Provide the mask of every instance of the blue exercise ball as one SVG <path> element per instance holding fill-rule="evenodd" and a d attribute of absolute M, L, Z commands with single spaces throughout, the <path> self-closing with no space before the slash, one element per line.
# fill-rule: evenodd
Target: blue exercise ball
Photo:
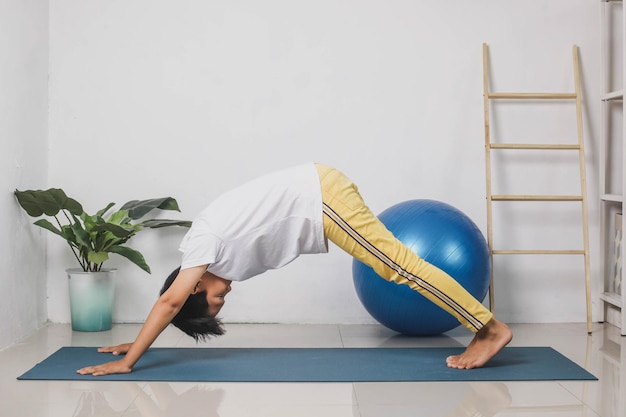
<path fill-rule="evenodd" d="M 491 264 L 488 246 L 483 235 L 473 221 L 462 212 L 448 204 L 434 200 L 418 199 L 403 202 L 395 205 L 382 212 L 378 217 L 397 238 L 423 259 L 445 271 L 478 300 L 482 301 L 488 292 L 491 275 Z M 371 316 L 384 326 L 403 334 L 421 336 L 440 334 L 456 327 L 460 324 L 457 319 L 411 288 L 407 285 L 399 285 L 381 278 L 372 268 L 354 259 L 352 271 L 355 288 L 360 301 Z"/>

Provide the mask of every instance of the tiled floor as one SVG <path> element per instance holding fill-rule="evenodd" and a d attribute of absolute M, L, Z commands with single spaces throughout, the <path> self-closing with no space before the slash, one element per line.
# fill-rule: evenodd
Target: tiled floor
<path fill-rule="evenodd" d="M 83 381 L 64 382 L 17 381 L 16 377 L 62 346 L 72 345 L 89 346 L 110 345 L 134 340 L 139 325 L 115 325 L 112 331 L 97 333 L 73 333 L 69 326 L 52 324 L 45 327 L 26 340 L 0 352 L 0 416 L 82 416 L 154 417 L 159 416 L 193 417 L 197 416 L 244 417 L 317 416 L 331 417 L 474 416 L 546 416 L 625 417 L 626 413 L 626 346 L 616 327 L 595 323 L 593 335 L 588 336 L 584 324 L 511 325 L 515 334 L 512 346 L 551 346 L 599 377 L 599 381 L 587 382 L 558 381 L 550 382 L 462 383 L 458 382 L 416 383 L 166 383 Z M 340 325 L 245 325 L 227 325 L 228 334 L 205 344 L 217 347 L 366 347 L 458 346 L 467 344 L 471 336 L 462 327 L 433 338 L 413 338 L 400 336 L 377 325 L 348 326 Z M 195 346 L 195 342 L 173 328 L 168 328 L 154 346 Z"/>

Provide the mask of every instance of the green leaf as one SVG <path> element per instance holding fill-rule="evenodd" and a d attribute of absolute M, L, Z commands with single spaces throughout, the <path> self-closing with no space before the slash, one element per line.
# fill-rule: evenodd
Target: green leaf
<path fill-rule="evenodd" d="M 114 246 L 110 248 L 110 252 L 115 253 L 122 256 L 126 258 L 138 266 L 143 270 L 149 273 L 151 273 L 150 269 L 141 253 L 135 250 L 125 246 Z"/>
<path fill-rule="evenodd" d="M 15 194 L 19 204 L 31 217 L 38 217 L 44 214 L 51 216 L 55 216 L 62 210 L 66 210 L 75 215 L 80 215 L 83 211 L 82 205 L 75 200 L 68 197 L 62 189 L 56 189 L 52 188 L 47 190 L 27 190 L 23 191 L 15 190 Z"/>
<path fill-rule="evenodd" d="M 172 226 L 191 227 L 192 221 L 182 220 L 158 219 L 151 219 L 142 222 L 141 225 L 148 228 L 159 228 Z"/>
<path fill-rule="evenodd" d="M 89 250 L 92 248 L 92 241 L 89 234 L 82 226 L 77 220 L 75 223 L 70 226 L 70 228 L 74 235 L 78 246 L 86 248 Z"/>
<path fill-rule="evenodd" d="M 133 200 L 124 204 L 121 209 L 125 209 L 128 210 L 128 214 L 134 221 L 144 216 L 153 209 L 170 210 L 180 211 L 177 201 L 171 197 L 164 197 L 164 198 L 141 200 Z"/>
<path fill-rule="evenodd" d="M 96 264 L 100 264 L 104 262 L 109 259 L 108 253 L 106 252 L 101 252 L 89 251 L 87 255 L 87 258 L 89 262 Z"/>
<path fill-rule="evenodd" d="M 45 219 L 41 219 L 35 222 L 34 223 L 34 224 L 52 232 L 60 236 L 65 239 L 66 238 L 62 232 L 50 222 Z"/>
<path fill-rule="evenodd" d="M 77 238 L 73 230 L 71 225 L 64 225 L 62 228 L 62 237 L 64 237 L 70 246 L 76 247 L 77 248 L 81 247 L 81 244 L 79 243 Z"/>
<path fill-rule="evenodd" d="M 108 250 L 112 246 L 118 245 L 123 243 L 129 239 L 121 239 L 115 236 L 109 232 L 98 234 L 98 238 L 96 240 L 95 249 L 100 250 Z"/>
<path fill-rule="evenodd" d="M 112 207 L 116 204 L 113 202 L 111 202 L 104 208 L 100 210 L 96 213 L 96 216 L 101 217 Z"/>
<path fill-rule="evenodd" d="M 109 218 L 107 222 L 119 225 L 125 223 L 129 223 L 130 219 L 127 215 L 128 211 L 124 209 L 122 209 L 118 211 L 113 213 Z"/>
<path fill-rule="evenodd" d="M 97 232 L 92 232 L 93 250 L 96 251 L 108 251 L 109 246 L 110 247 L 118 244 L 122 244 L 129 239 L 122 239 L 117 237 L 110 232 L 106 231 L 99 231 Z"/>
<path fill-rule="evenodd" d="M 91 216 L 84 212 L 83 212 L 80 217 L 82 221 L 85 230 L 89 233 L 91 233 L 94 226 L 99 223 L 103 223 L 104 221 L 101 217 L 95 216 Z"/>
<path fill-rule="evenodd" d="M 105 223 L 99 224 L 93 226 L 92 230 L 98 232 L 106 231 L 110 232 L 114 235 L 119 238 L 128 238 L 135 234 L 136 230 L 133 228 L 129 229 L 115 224 L 109 223 Z"/>

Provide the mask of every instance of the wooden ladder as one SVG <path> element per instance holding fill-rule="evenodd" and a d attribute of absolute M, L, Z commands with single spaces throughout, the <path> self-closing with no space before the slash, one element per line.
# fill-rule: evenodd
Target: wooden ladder
<path fill-rule="evenodd" d="M 539 93 L 489 92 L 488 48 L 487 44 L 483 44 L 483 74 L 484 102 L 485 146 L 486 181 L 487 202 L 488 242 L 492 266 L 494 255 L 513 255 L 517 254 L 538 255 L 584 255 L 587 322 L 587 332 L 591 334 L 591 304 L 588 219 L 584 147 L 580 82 L 578 49 L 575 44 L 572 49 L 575 91 L 571 93 Z M 557 202 L 580 202 L 582 210 L 582 217 L 583 249 L 555 250 L 502 250 L 494 249 L 492 223 L 492 208 L 493 202 L 513 202 L 516 201 Z M 491 152 L 504 149 L 511 150 L 564 151 L 574 151 L 578 152 L 581 191 L 579 195 L 492 195 L 491 167 L 492 169 Z M 577 121 L 577 143 L 571 144 L 530 144 L 508 143 L 493 143 L 490 134 L 490 100 L 575 100 Z M 495 305 L 493 267 L 489 295 L 490 310 L 493 310 Z"/>

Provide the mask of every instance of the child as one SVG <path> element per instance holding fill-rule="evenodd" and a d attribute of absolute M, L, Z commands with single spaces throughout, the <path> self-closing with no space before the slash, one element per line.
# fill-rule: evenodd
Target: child
<path fill-rule="evenodd" d="M 95 366 L 89 366 L 76 371 L 81 374 L 101 375 L 131 372 L 134 365 L 170 322 L 196 339 L 223 334 L 221 324 L 216 318 L 230 289 L 230 281 L 243 281 L 268 270 L 282 267 L 302 254 L 328 252 L 327 239 L 331 241 L 360 261 L 371 266 L 381 277 L 402 285 L 408 285 L 454 316 L 476 335 L 464 353 L 446 358 L 450 368 L 469 369 L 482 366 L 511 341 L 511 330 L 443 271 L 423 260 L 392 235 L 364 203 L 355 184 L 337 170 L 320 164 L 306 164 L 261 177 L 222 195 L 196 217 L 191 228 L 181 243 L 182 264 L 166 281 L 161 294 L 133 343 L 98 349 L 115 355 L 126 354 L 121 359 Z"/>

